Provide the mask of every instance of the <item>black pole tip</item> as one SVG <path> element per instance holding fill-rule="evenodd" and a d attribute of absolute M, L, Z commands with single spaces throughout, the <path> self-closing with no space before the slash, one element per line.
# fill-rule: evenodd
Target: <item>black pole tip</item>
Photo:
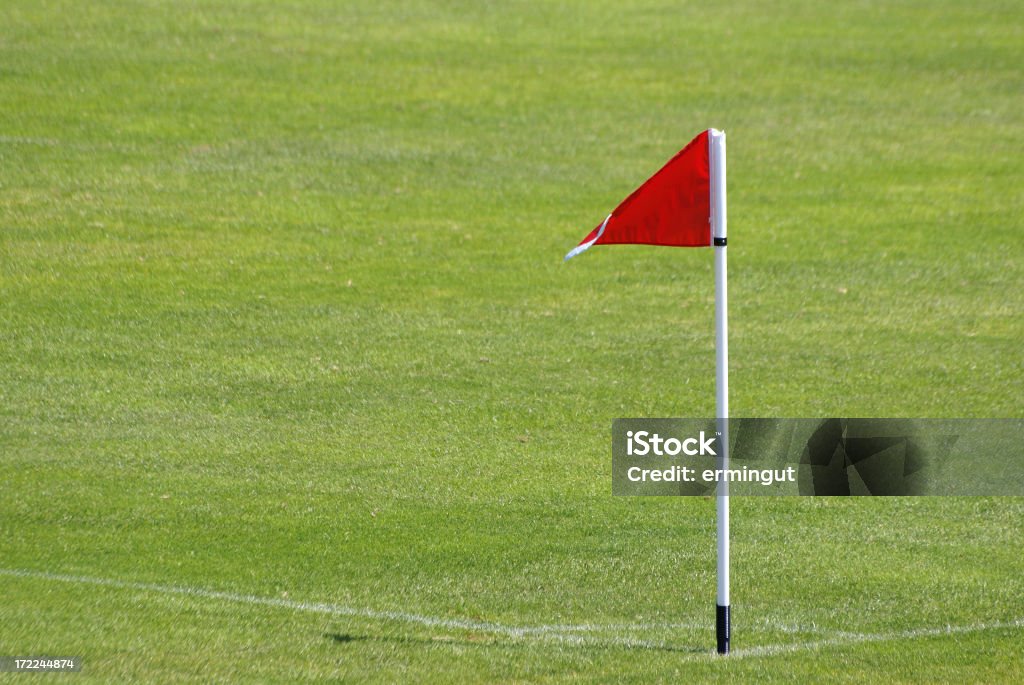
<path fill-rule="evenodd" d="M 731 626 L 729 606 L 716 605 L 716 622 L 717 654 L 729 654 L 730 648 Z"/>

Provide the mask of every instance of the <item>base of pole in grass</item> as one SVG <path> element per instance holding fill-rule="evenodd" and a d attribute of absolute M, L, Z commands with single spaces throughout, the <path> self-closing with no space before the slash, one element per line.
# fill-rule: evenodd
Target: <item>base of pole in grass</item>
<path fill-rule="evenodd" d="M 718 654 L 728 654 L 730 650 L 731 622 L 730 621 L 730 607 L 726 606 L 716 605 L 716 624 L 717 650 Z"/>

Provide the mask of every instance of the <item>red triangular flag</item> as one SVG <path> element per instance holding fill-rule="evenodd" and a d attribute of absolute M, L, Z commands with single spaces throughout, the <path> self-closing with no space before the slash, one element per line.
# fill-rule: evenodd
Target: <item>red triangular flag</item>
<path fill-rule="evenodd" d="M 649 179 L 617 206 L 601 225 L 596 228 L 575 248 L 565 256 L 566 261 L 595 245 L 610 244 L 647 244 L 651 245 L 700 247 L 712 245 L 710 195 L 709 131 L 703 131 Z"/>

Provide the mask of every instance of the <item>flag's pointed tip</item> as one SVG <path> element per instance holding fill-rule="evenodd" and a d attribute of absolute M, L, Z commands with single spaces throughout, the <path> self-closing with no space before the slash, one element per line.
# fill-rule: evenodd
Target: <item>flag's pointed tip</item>
<path fill-rule="evenodd" d="M 597 234 L 593 238 L 578 245 L 567 253 L 563 260 L 565 262 L 592 247 L 602 236 L 609 221 L 612 217 L 613 213 L 609 213 L 595 233 Z"/>
<path fill-rule="evenodd" d="M 583 252 L 590 247 L 589 243 L 575 247 L 567 253 L 563 259 L 563 263 L 567 262 L 567 261 Z"/>

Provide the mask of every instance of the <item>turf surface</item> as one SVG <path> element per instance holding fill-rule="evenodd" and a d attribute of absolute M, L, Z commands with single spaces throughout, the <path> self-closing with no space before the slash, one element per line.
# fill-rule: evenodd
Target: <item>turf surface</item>
<path fill-rule="evenodd" d="M 1018 2 L 772 3 L 568 2 L 5 2 L 0 11 L 0 654 L 72 654 L 86 660 L 75 682 L 172 681 L 650 682 L 671 680 L 1020 682 L 1024 677 L 1021 499 L 742 500 L 733 502 L 734 657 L 713 658 L 714 508 L 712 500 L 611 498 L 609 427 L 616 416 L 705 416 L 714 412 L 711 251 L 600 247 L 564 266 L 560 259 L 603 215 L 703 127 L 729 132 L 731 403 L 734 416 L 1022 416 L 1024 149 L 1024 11 Z"/>

